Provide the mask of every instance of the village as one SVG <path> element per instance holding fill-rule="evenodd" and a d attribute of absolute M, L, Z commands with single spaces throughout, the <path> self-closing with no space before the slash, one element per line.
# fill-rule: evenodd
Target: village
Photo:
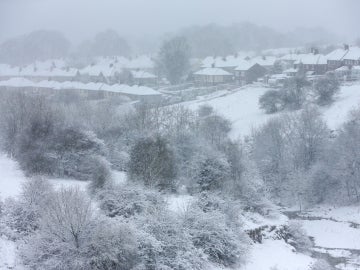
<path fill-rule="evenodd" d="M 40 61 L 23 66 L 11 66 L 7 64 L 0 64 L 0 88 L 25 88 L 32 91 L 39 91 L 43 92 L 57 90 L 76 92 L 80 94 L 94 98 L 101 98 L 109 96 L 125 96 L 131 99 L 160 100 L 164 95 L 173 94 L 177 91 L 207 90 L 206 93 L 213 90 L 234 89 L 253 83 L 260 83 L 267 87 L 278 88 L 282 86 L 286 79 L 297 76 L 305 76 L 308 81 L 315 81 L 329 73 L 333 73 L 338 80 L 343 82 L 360 80 L 360 48 L 356 46 L 351 46 L 344 44 L 326 54 L 319 53 L 319 49 L 314 47 L 308 48 L 287 48 L 264 50 L 259 53 L 251 51 L 243 51 L 229 56 L 209 56 L 203 59 L 190 59 L 191 66 L 188 75 L 184 77 L 181 84 L 171 85 L 159 72 L 156 67 L 156 56 L 142 55 L 132 58 L 126 58 L 122 56 L 98 57 L 90 64 L 80 68 L 73 64 L 67 59 L 56 59 Z"/>

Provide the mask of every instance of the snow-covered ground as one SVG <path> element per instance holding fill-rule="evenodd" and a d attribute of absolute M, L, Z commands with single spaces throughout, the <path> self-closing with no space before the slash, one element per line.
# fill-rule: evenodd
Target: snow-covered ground
<path fill-rule="evenodd" d="M 350 85 L 346 85 L 342 86 L 339 94 L 335 103 L 328 107 L 323 110 L 323 116 L 326 121 L 331 129 L 338 129 L 341 125 L 341 124 L 345 122 L 348 117 L 349 112 L 353 109 L 359 107 L 360 103 L 360 82 L 355 83 Z"/>
<path fill-rule="evenodd" d="M 304 254 L 296 253 L 293 248 L 282 240 L 274 240 L 267 239 L 263 243 L 259 244 L 254 244 L 248 259 L 249 261 L 241 270 L 270 270 L 274 269 L 279 270 L 308 270 L 312 264 L 315 260 L 309 256 Z"/>
<path fill-rule="evenodd" d="M 258 127 L 265 123 L 270 118 L 281 114 L 277 114 L 269 115 L 264 113 L 259 107 L 258 101 L 260 96 L 266 92 L 270 88 L 260 85 L 250 85 L 231 91 L 222 91 L 218 94 L 214 93 L 210 95 L 200 97 L 196 100 L 183 103 L 183 105 L 195 110 L 200 106 L 206 104 L 212 106 L 218 112 L 232 122 L 233 126 L 231 137 L 235 139 L 241 136 L 250 135 L 253 129 Z M 335 103 L 327 107 L 322 108 L 323 117 L 331 129 L 337 129 L 348 119 L 348 115 L 351 110 L 357 108 L 360 104 L 360 82 L 356 82 L 352 84 L 342 86 Z"/>
<path fill-rule="evenodd" d="M 249 135 L 253 128 L 265 123 L 271 116 L 264 113 L 259 107 L 258 101 L 260 96 L 270 89 L 263 86 L 255 86 L 252 85 L 243 87 L 227 94 L 222 93 L 221 97 L 212 95 L 206 97 L 202 97 L 197 100 L 183 103 L 191 109 L 196 109 L 200 106 L 206 104 L 211 106 L 219 113 L 232 122 L 233 126 L 231 137 L 236 138 L 239 136 Z"/>
<path fill-rule="evenodd" d="M 26 179 L 23 173 L 19 168 L 17 163 L 4 155 L 0 154 L 0 198 L 5 199 L 9 197 L 17 196 L 20 192 L 22 184 Z"/>

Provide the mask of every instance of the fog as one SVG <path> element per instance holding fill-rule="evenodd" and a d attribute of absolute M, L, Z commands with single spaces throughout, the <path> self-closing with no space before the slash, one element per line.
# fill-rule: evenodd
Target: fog
<path fill-rule="evenodd" d="M 184 27 L 194 25 L 203 25 L 211 23 L 226 25 L 245 21 L 273 28 L 279 31 L 286 32 L 299 27 L 323 28 L 335 34 L 343 39 L 353 40 L 360 35 L 358 26 L 360 22 L 358 12 L 360 8 L 360 2 L 356 0 L 304 0 L 300 1 L 278 0 L 269 1 L 265 0 L 229 0 L 223 1 L 217 0 L 196 0 L 192 1 L 174 0 L 154 0 L 150 1 L 144 0 L 49 0 L 0 0 L 0 41 L 35 30 L 42 29 L 61 30 L 72 42 L 77 43 L 84 39 L 93 37 L 97 32 L 109 28 L 115 29 L 121 36 L 132 37 L 157 36 L 165 33 L 174 32 Z"/>

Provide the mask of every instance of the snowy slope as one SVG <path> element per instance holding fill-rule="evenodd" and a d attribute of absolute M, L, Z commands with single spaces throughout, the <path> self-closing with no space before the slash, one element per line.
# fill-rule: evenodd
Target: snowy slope
<path fill-rule="evenodd" d="M 20 192 L 22 183 L 26 180 L 25 176 L 24 175 L 20 169 L 18 168 L 18 164 L 14 161 L 2 154 L 0 154 L 0 198 L 3 199 L 10 197 L 17 196 Z"/>
<path fill-rule="evenodd" d="M 233 123 L 233 129 L 230 137 L 236 138 L 239 136 L 245 136 L 250 134 L 253 128 L 265 123 L 271 116 L 266 114 L 259 108 L 258 101 L 260 96 L 270 89 L 262 86 L 255 86 L 251 85 L 246 87 L 241 88 L 222 96 L 214 98 L 212 96 L 199 100 L 188 102 L 183 104 L 194 110 L 200 106 L 206 104 L 212 106 L 218 112 Z"/>
<path fill-rule="evenodd" d="M 323 115 L 328 124 L 331 129 L 338 129 L 341 125 L 343 123 L 347 120 L 349 112 L 353 109 L 357 108 L 360 104 L 360 83 L 356 83 L 352 85 L 346 85 L 341 87 L 341 90 L 337 98 L 336 102 L 329 107 L 323 110 Z"/>
<path fill-rule="evenodd" d="M 249 85 L 227 93 L 222 93 L 218 97 L 215 93 L 211 95 L 203 97 L 197 100 L 184 103 L 182 104 L 195 111 L 200 106 L 206 104 L 214 107 L 216 111 L 228 119 L 233 123 L 233 129 L 231 133 L 233 139 L 251 134 L 252 129 L 260 126 L 272 117 L 281 115 L 280 113 L 269 115 L 264 113 L 259 107 L 258 101 L 260 96 L 270 89 L 260 85 Z M 324 119 L 328 124 L 331 129 L 337 129 L 348 119 L 348 115 L 351 110 L 358 107 L 360 103 L 360 83 L 357 82 L 351 85 L 346 85 L 342 86 L 339 94 L 335 101 L 332 105 L 321 109 Z"/>

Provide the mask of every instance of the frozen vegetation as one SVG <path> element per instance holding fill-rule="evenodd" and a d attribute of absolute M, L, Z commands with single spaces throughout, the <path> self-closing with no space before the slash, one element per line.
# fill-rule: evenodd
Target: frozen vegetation
<path fill-rule="evenodd" d="M 357 3 L 332 0 L 272 1 L 217 1 L 199 0 L 190 4 L 183 1 L 76 1 L 65 0 L 9 1 L 0 1 L 0 59 L 0 270 L 312 270 L 360 270 L 360 39 L 354 37 L 358 24 Z M 251 22 L 238 22 L 251 16 L 257 19 Z"/>

